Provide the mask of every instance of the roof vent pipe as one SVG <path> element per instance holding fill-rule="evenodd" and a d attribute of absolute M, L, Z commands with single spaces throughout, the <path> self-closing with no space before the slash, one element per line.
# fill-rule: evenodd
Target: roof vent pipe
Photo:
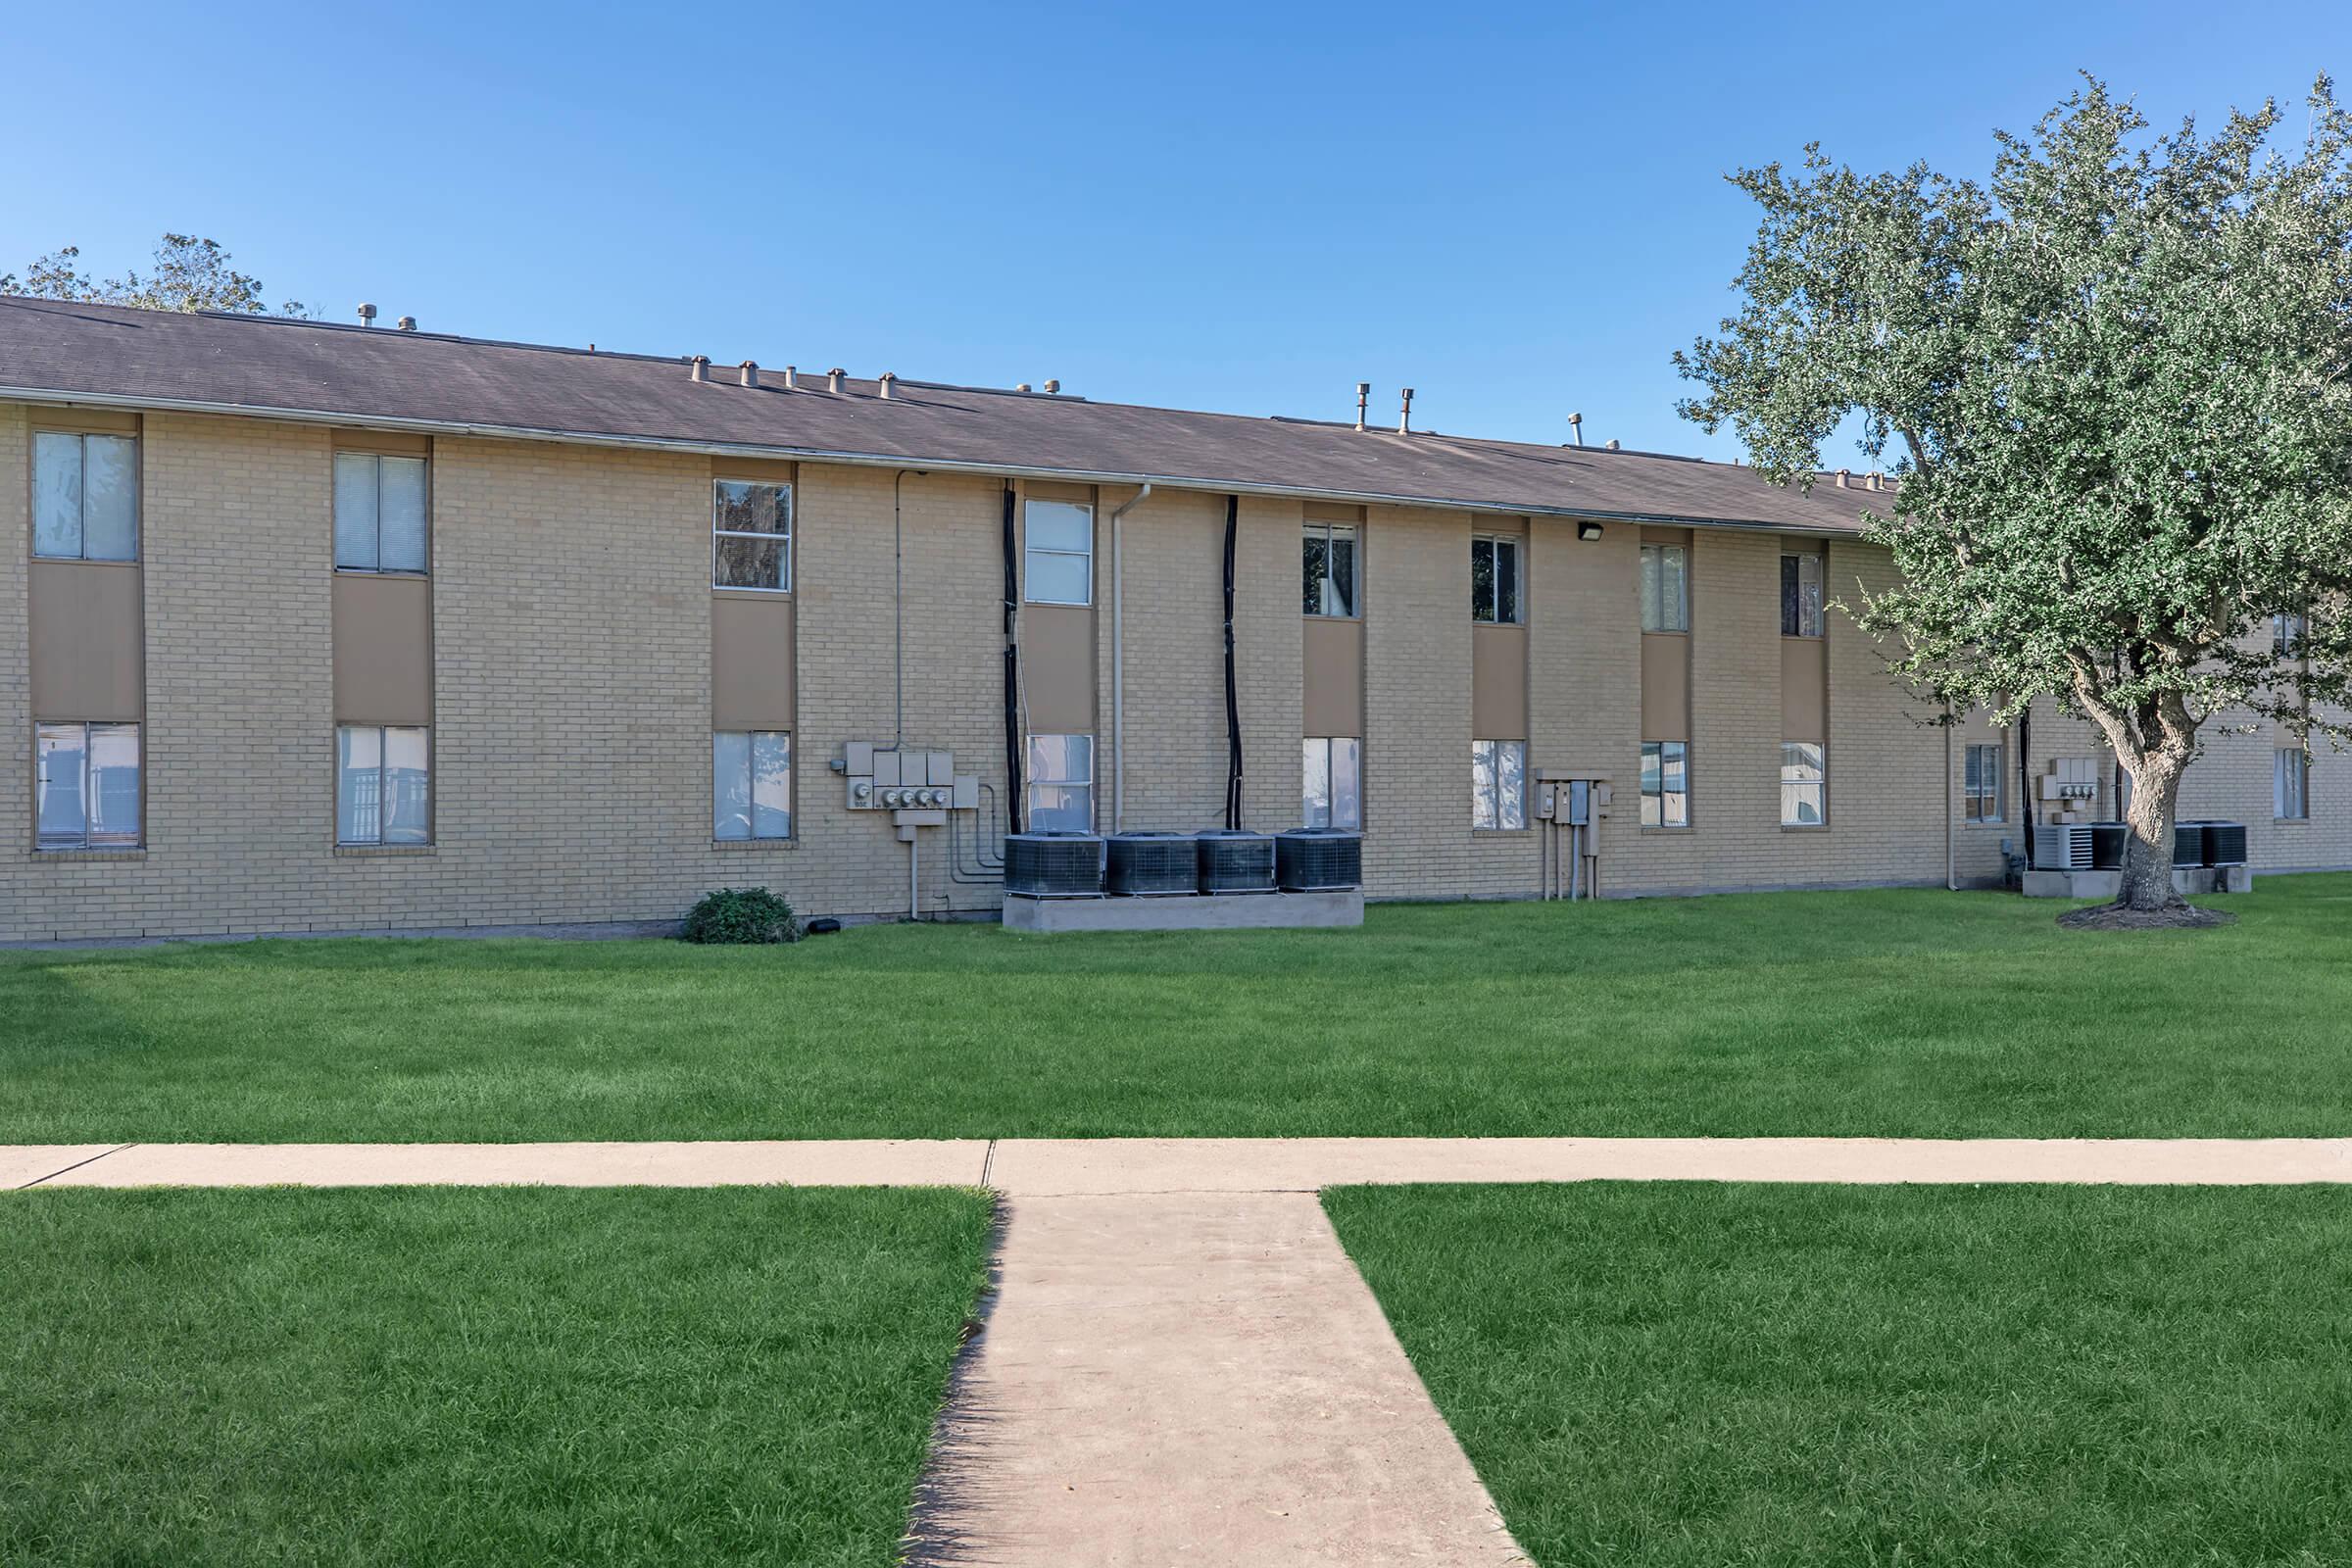
<path fill-rule="evenodd" d="M 416 319 L 411 316 L 404 316 L 399 318 L 396 323 L 398 330 L 412 332 L 416 331 Z"/>
<path fill-rule="evenodd" d="M 371 327 L 377 314 L 377 309 L 372 303 L 361 303 L 357 309 L 357 316 L 364 326 Z"/>
<path fill-rule="evenodd" d="M 1582 416 L 1581 412 L 1576 412 L 1569 415 L 1568 421 L 1571 430 L 1574 443 L 1579 448 L 1583 447 L 1584 443 L 1582 435 Z"/>
<path fill-rule="evenodd" d="M 1836 482 L 1838 488 L 1851 488 L 1851 474 L 1849 469 L 1840 468 L 1836 471 Z"/>
<path fill-rule="evenodd" d="M 797 390 L 797 367 L 789 365 L 784 368 L 783 377 L 783 387 L 788 390 Z"/>
<path fill-rule="evenodd" d="M 1366 429 L 1368 399 L 1371 383 L 1359 381 L 1356 385 L 1356 412 L 1354 429 L 1360 433 Z"/>
<path fill-rule="evenodd" d="M 1885 490 L 1884 473 L 1880 470 L 1874 469 L 1869 472 L 1867 478 L 1867 488 L 1873 492 Z"/>
<path fill-rule="evenodd" d="M 1407 387 L 1402 389 L 1402 399 L 1398 431 L 1400 435 L 1410 433 L 1410 410 L 1414 392 L 1413 388 Z"/>
<path fill-rule="evenodd" d="M 1017 393 L 1027 394 L 1032 392 L 1033 389 L 1030 383 L 1017 383 L 1014 389 Z"/>
<path fill-rule="evenodd" d="M 690 380 L 697 382 L 706 382 L 709 378 L 708 374 L 710 363 L 708 356 L 696 355 L 689 358 L 689 367 Z"/>
<path fill-rule="evenodd" d="M 1059 393 L 1061 384 L 1058 379 L 1051 378 L 1043 382 L 1043 391 L 1049 395 L 1055 395 Z"/>
<path fill-rule="evenodd" d="M 759 368 L 756 362 L 746 360 L 739 365 L 739 377 L 741 385 L 748 388 L 758 388 L 760 384 Z"/>
<path fill-rule="evenodd" d="M 892 399 L 894 390 L 897 379 L 895 372 L 884 371 L 878 379 L 878 396 L 883 399 Z"/>
<path fill-rule="evenodd" d="M 836 367 L 827 370 L 828 392 L 839 393 L 843 390 L 843 384 L 846 373 L 846 368 Z"/>
<path fill-rule="evenodd" d="M 1611 438 L 1604 443 L 1604 450 L 1613 452 L 1621 450 L 1621 442 L 1616 438 Z"/>

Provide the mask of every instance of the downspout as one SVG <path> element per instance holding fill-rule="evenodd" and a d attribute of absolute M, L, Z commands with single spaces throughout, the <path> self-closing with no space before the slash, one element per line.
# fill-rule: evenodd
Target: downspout
<path fill-rule="evenodd" d="M 1018 583 L 1015 527 L 1015 493 L 1009 481 L 1003 492 L 1003 616 L 1004 691 L 1004 741 L 1007 775 L 1006 820 L 1009 832 L 1021 832 L 1024 795 L 1019 707 L 1020 676 L 1017 632 Z"/>
<path fill-rule="evenodd" d="M 2027 869 L 2031 870 L 2034 863 L 2034 843 L 2037 814 L 2036 805 L 2032 796 L 2031 722 L 2032 704 L 2030 699 L 2018 719 L 2019 740 L 2020 814 L 2022 825 L 2022 845 Z"/>
<path fill-rule="evenodd" d="M 1114 833 L 1123 830 L 1124 769 L 1123 712 L 1123 614 L 1122 521 L 1126 513 L 1153 494 L 1153 485 L 1146 482 L 1135 496 L 1115 509 L 1111 514 L 1112 553 L 1112 621 L 1114 799 L 1112 824 Z"/>
<path fill-rule="evenodd" d="M 1243 759 L 1236 677 L 1236 651 L 1234 624 L 1239 494 L 1229 494 L 1223 556 L 1223 619 L 1225 699 L 1228 730 L 1229 765 L 1226 798 L 1226 828 L 1237 831 L 1242 828 Z"/>
<path fill-rule="evenodd" d="M 1954 832 L 1954 784 L 1953 775 L 1954 748 L 1952 732 L 1954 727 L 1951 706 L 1947 701 L 1943 737 L 1943 841 L 1947 891 L 1957 891 Z"/>

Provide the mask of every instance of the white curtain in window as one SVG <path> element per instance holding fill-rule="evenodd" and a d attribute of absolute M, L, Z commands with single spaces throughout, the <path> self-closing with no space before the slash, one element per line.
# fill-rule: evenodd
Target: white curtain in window
<path fill-rule="evenodd" d="M 751 763 L 751 737 L 748 732 L 714 732 L 712 747 L 713 808 L 712 839 L 723 841 L 745 840 L 752 836 Z"/>
<path fill-rule="evenodd" d="M 1091 604 L 1093 514 L 1091 506 L 1049 500 L 1030 500 L 1025 509 L 1027 598 L 1032 602 L 1076 605 Z"/>
<path fill-rule="evenodd" d="M 379 460 L 378 511 L 380 535 L 380 570 L 418 573 L 427 570 L 426 461 L 417 458 L 384 457 Z"/>
<path fill-rule="evenodd" d="M 344 726 L 338 729 L 337 795 L 337 842 L 354 845 L 377 844 L 383 842 L 382 760 L 383 730 L 372 726 Z"/>
<path fill-rule="evenodd" d="M 1093 826 L 1092 736 L 1081 735 L 1032 735 L 1028 740 L 1026 765 L 1028 777 L 1028 828 L 1037 831 L 1091 831 Z"/>
<path fill-rule="evenodd" d="M 375 571 L 380 564 L 377 468 L 374 455 L 362 453 L 338 453 L 334 460 L 333 532 L 336 567 L 348 570 Z"/>
<path fill-rule="evenodd" d="M 78 848 L 86 842 L 86 732 L 83 724 L 40 724 L 36 731 L 36 797 L 38 844 L 48 848 Z"/>
<path fill-rule="evenodd" d="M 790 735 L 780 731 L 762 731 L 752 734 L 750 795 L 753 838 L 783 838 L 791 836 L 791 807 Z"/>
<path fill-rule="evenodd" d="M 384 803 L 382 843 L 416 846 L 428 842 L 430 817 L 429 785 L 429 743 L 427 731 L 420 727 L 390 727 L 383 731 L 383 778 L 379 792 Z"/>

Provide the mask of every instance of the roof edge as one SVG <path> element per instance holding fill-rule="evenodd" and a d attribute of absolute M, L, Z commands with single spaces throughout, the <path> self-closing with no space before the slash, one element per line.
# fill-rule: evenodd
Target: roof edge
<path fill-rule="evenodd" d="M 1844 529 L 1746 518 L 1638 513 L 1616 510 L 1477 503 L 1453 498 L 1258 484 L 1208 477 L 1019 466 L 761 443 L 731 443 L 446 420 L 32 387 L 0 385 L 0 399 L 53 406 L 80 405 L 271 419 L 285 422 L 676 453 L 908 469 L 1190 490 L 1363 505 L 1401 506 L 1496 515 L 1541 516 L 1670 526 L 1707 527 L 1831 538 L 1859 538 L 1863 525 Z"/>

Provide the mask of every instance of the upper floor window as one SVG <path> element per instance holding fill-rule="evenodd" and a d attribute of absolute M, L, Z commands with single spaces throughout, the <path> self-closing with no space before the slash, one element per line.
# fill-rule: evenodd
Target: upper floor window
<path fill-rule="evenodd" d="M 33 554 L 39 558 L 122 562 L 138 560 L 138 445 L 135 436 L 39 431 L 34 436 L 33 514 Z"/>
<path fill-rule="evenodd" d="M 1358 529 L 1353 525 L 1309 521 L 1304 526 L 1302 546 L 1303 611 L 1306 615 L 1351 617 L 1359 613 Z"/>
<path fill-rule="evenodd" d="M 1033 831 L 1092 832 L 1094 817 L 1093 737 L 1088 735 L 1034 735 L 1029 736 L 1026 748 L 1028 826 Z"/>
<path fill-rule="evenodd" d="M 1966 747 L 1964 778 L 1964 819 L 1974 822 L 1998 822 L 2003 818 L 2003 747 L 1999 744 L 1973 744 Z"/>
<path fill-rule="evenodd" d="M 36 726 L 36 845 L 45 850 L 134 848 L 141 844 L 141 727 L 135 723 L 42 722 Z"/>
<path fill-rule="evenodd" d="M 791 838 L 791 736 L 785 731 L 719 731 L 713 733 L 713 840 L 722 841 Z"/>
<path fill-rule="evenodd" d="M 1781 557 L 1781 628 L 1783 636 L 1819 637 L 1823 635 L 1824 560 L 1820 552 L 1806 553 L 1784 553 Z"/>
<path fill-rule="evenodd" d="M 430 750 L 427 730 L 410 726 L 344 725 L 337 729 L 337 844 L 349 846 L 423 846 L 430 841 Z"/>
<path fill-rule="evenodd" d="M 1302 744 L 1302 826 L 1361 831 L 1361 805 L 1360 741 L 1352 737 L 1306 737 Z"/>
<path fill-rule="evenodd" d="M 723 479 L 713 481 L 713 587 L 783 592 L 791 589 L 792 488 L 788 484 Z"/>
<path fill-rule="evenodd" d="M 340 570 L 421 574 L 427 570 L 428 518 L 425 459 L 342 451 L 334 457 L 334 564 Z"/>
<path fill-rule="evenodd" d="M 1687 567 L 1687 552 L 1684 547 L 1645 544 L 1641 547 L 1642 630 L 1645 632 L 1688 632 L 1689 626 Z"/>
<path fill-rule="evenodd" d="M 1472 539 L 1472 612 L 1474 621 L 1514 625 L 1522 620 L 1522 545 L 1518 536 L 1481 535 Z"/>
<path fill-rule="evenodd" d="M 1480 829 L 1524 829 L 1527 825 L 1525 791 L 1525 742 L 1517 740 L 1474 740 L 1472 755 L 1473 827 Z"/>
<path fill-rule="evenodd" d="M 2308 631 L 2308 617 L 2298 614 L 2281 613 L 2274 616 L 2273 637 L 2275 654 L 2281 658 L 2296 658 L 2302 655 Z"/>
<path fill-rule="evenodd" d="M 1084 504 L 1045 499 L 1029 499 L 1025 507 L 1027 599 L 1034 603 L 1084 606 L 1092 604 L 1093 507 Z"/>

